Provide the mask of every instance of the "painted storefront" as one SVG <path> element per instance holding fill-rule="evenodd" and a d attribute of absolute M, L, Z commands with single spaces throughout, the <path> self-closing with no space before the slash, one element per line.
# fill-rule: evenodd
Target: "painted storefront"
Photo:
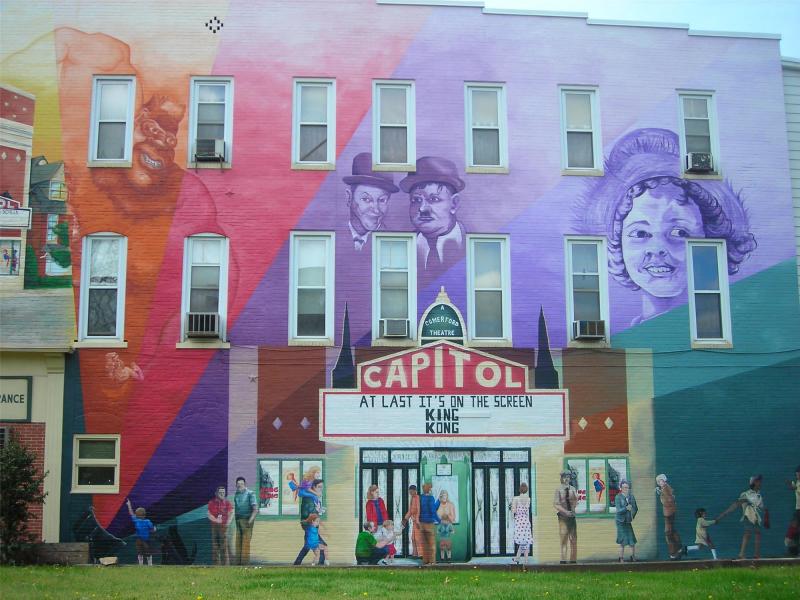
<path fill-rule="evenodd" d="M 127 497 L 158 524 L 170 561 L 212 562 L 208 503 L 219 484 L 232 494 L 237 476 L 244 476 L 258 503 L 251 549 L 253 562 L 291 563 L 303 543 L 301 490 L 313 479 L 324 479 L 322 530 L 334 563 L 351 563 L 369 486 L 377 484 L 392 519 L 408 510 L 408 485 L 430 483 L 454 502 L 453 561 L 505 556 L 511 553 L 509 503 L 523 481 L 531 485 L 535 560 L 559 560 L 558 528 L 552 505 L 561 470 L 570 471 L 578 493 L 578 558 L 605 559 L 615 556 L 613 502 L 623 479 L 631 481 L 640 507 L 635 523 L 640 557 L 666 556 L 660 503 L 653 491 L 655 474 L 667 472 L 678 497 L 678 523 L 685 540 L 693 539 L 695 507 L 721 512 L 746 488 L 750 475 L 764 473 L 766 500 L 781 529 L 795 501 L 781 486 L 796 466 L 798 311 L 788 159 L 777 39 L 688 33 L 682 28 L 587 24 L 584 18 L 501 14 L 470 7 L 405 6 L 368 1 L 215 3 L 138 4 L 135 12 L 95 3 L 11 3 L 3 43 L 3 78 L 38 98 L 32 156 L 63 167 L 67 207 L 54 221 L 69 223 L 70 262 L 78 327 L 76 351 L 66 359 L 60 539 L 80 537 L 90 505 L 99 524 L 113 536 L 133 540 Z M 719 278 L 730 288 L 730 342 L 710 347 L 692 345 L 687 239 L 726 241 Z M 92 264 L 86 239 L 124 239 L 123 325 L 115 339 L 85 339 L 80 325 Z M 91 162 L 93 92 L 99 80 L 128 82 L 131 146 L 128 163 L 102 166 Z M 220 250 L 206 266 L 228 258 L 217 293 L 221 340 L 187 339 L 186 257 L 210 239 Z M 607 290 L 601 340 L 573 340 L 567 248 L 583 239 L 600 250 L 596 279 Z M 713 98 L 716 175 L 687 175 L 679 96 L 687 90 Z M 562 164 L 562 90 L 594 94 L 593 169 L 571 170 Z M 304 85 L 324 89 L 326 113 L 306 125 L 336 124 L 314 169 L 295 159 L 293 113 Z M 375 300 L 382 272 L 406 276 L 407 336 L 391 339 Z M 415 130 L 404 168 L 375 169 L 373 135 L 382 125 Z M 222 121 L 223 161 L 196 161 L 196 108 L 216 103 Z M 88 491 L 75 480 L 83 436 L 95 436 L 116 467 L 98 464 L 111 489 Z M 392 121 L 374 123 L 373 93 L 398 84 L 415 99 Z M 497 133 L 498 168 L 472 165 L 477 130 Z M 464 115 L 484 90 L 499 91 L 493 119 L 471 128 Z M 742 531 L 733 515 L 713 532 L 723 555 L 735 555 Z M 323 334 L 309 341 L 296 317 L 306 305 L 324 306 Z M 305 242 L 323 250 L 326 261 L 298 266 L 293 258 Z M 764 532 L 764 554 L 782 554 L 782 531 Z M 472 259 L 481 242 L 498 252 L 486 271 Z M 413 553 L 413 534 L 405 529 L 398 544 L 399 555 Z M 300 268 L 319 282 L 300 298 Z M 452 306 L 441 322 L 430 322 L 429 306 Z M 133 544 L 112 549 L 135 561 Z M 392 241 L 409 254 L 391 255 Z"/>

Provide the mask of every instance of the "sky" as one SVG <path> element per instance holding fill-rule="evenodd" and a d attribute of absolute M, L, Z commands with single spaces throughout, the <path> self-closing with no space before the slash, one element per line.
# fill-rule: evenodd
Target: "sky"
<path fill-rule="evenodd" d="M 551 11 L 588 13 L 588 18 L 677 23 L 688 24 L 692 29 L 703 30 L 781 34 L 781 56 L 800 60 L 800 0 L 484 0 L 487 7 Z"/>

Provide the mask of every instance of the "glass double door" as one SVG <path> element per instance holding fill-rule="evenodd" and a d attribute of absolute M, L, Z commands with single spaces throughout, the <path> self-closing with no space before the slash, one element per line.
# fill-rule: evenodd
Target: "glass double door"
<path fill-rule="evenodd" d="M 473 556 L 506 556 L 515 554 L 514 535 L 514 517 L 511 511 L 512 498 L 518 493 L 520 483 L 524 482 L 530 486 L 530 468 L 525 465 L 511 465 L 499 463 L 491 464 L 473 464 L 472 473 L 473 507 Z"/>
<path fill-rule="evenodd" d="M 404 516 L 408 510 L 409 497 L 407 488 L 411 485 L 416 485 L 419 489 L 419 471 L 418 464 L 401 465 L 395 464 L 362 465 L 361 472 L 361 523 L 366 519 L 366 504 L 368 496 L 367 492 L 369 487 L 374 484 L 379 486 L 381 496 L 385 502 L 389 519 L 393 520 L 398 530 Z M 395 545 L 398 557 L 411 556 L 415 553 L 413 546 L 411 527 L 405 527 L 402 532 L 402 542 L 399 536 Z"/>

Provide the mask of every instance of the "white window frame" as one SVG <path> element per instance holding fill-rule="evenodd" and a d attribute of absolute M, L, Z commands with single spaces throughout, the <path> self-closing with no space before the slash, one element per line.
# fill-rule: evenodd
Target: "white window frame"
<path fill-rule="evenodd" d="M 417 265 L 416 238 L 414 234 L 394 233 L 373 233 L 374 239 L 372 257 L 372 279 L 373 283 L 372 302 L 372 337 L 373 345 L 400 345 L 407 346 L 409 341 L 414 341 L 417 337 Z M 380 314 L 380 252 L 381 240 L 402 240 L 407 243 L 408 277 L 408 306 L 409 334 L 408 338 L 387 338 L 379 336 Z"/>
<path fill-rule="evenodd" d="M 127 237 L 111 232 L 102 232 L 84 236 L 82 244 L 82 257 L 80 290 L 79 341 L 89 340 L 94 341 L 122 341 L 124 337 L 126 273 L 127 259 Z M 117 239 L 121 242 L 118 260 L 117 304 L 116 317 L 116 334 L 112 336 L 88 336 L 88 311 L 91 265 L 91 245 L 95 239 Z"/>
<path fill-rule="evenodd" d="M 71 493 L 115 494 L 119 492 L 120 472 L 120 462 L 121 436 L 117 434 L 75 434 L 73 438 L 73 456 Z M 79 467 L 92 467 L 90 466 L 106 467 L 113 466 L 115 469 L 114 484 L 106 486 L 78 485 L 78 473 Z M 79 459 L 79 453 L 80 441 L 106 441 L 115 440 L 115 459 Z"/>
<path fill-rule="evenodd" d="M 610 343 L 610 319 L 607 262 L 606 238 L 595 236 L 570 236 L 565 238 L 565 275 L 567 335 L 570 344 L 581 344 L 583 340 L 576 340 L 573 335 L 573 321 L 575 321 L 574 303 L 572 245 L 577 244 L 593 244 L 597 246 L 600 311 L 601 320 L 605 321 L 605 344 Z"/>
<path fill-rule="evenodd" d="M 396 171 L 416 171 L 416 127 L 415 104 L 415 82 L 410 80 L 373 80 L 373 98 L 372 107 L 373 121 L 372 142 L 373 170 Z M 380 160 L 380 94 L 381 88 L 397 87 L 406 89 L 407 141 L 407 163 L 391 163 Z"/>
<path fill-rule="evenodd" d="M 46 236 L 46 243 L 57 243 L 57 236 L 54 230 L 59 222 L 59 213 L 47 213 Z M 55 221 L 51 227 L 51 220 Z"/>
<path fill-rule="evenodd" d="M 687 178 L 700 178 L 709 177 L 718 178 L 721 172 L 721 161 L 715 93 L 710 91 L 677 90 L 678 100 L 679 130 L 679 142 L 681 161 L 681 173 Z M 705 99 L 707 103 L 711 150 L 713 165 L 712 171 L 708 174 L 688 172 L 686 168 L 687 149 L 684 110 L 684 98 Z"/>
<path fill-rule="evenodd" d="M 136 93 L 136 78 L 132 76 L 101 75 L 93 77 L 93 86 L 91 116 L 89 152 L 88 161 L 90 166 L 132 166 L 132 146 L 134 122 L 134 116 Z M 104 83 L 128 82 L 128 107 L 126 117 L 126 123 L 124 156 L 120 158 L 105 159 L 97 157 L 99 137 L 99 113 L 100 89 Z"/>
<path fill-rule="evenodd" d="M 290 232 L 290 273 L 289 296 L 289 341 L 301 344 L 315 342 L 330 345 L 334 343 L 335 274 L 335 234 L 331 232 Z M 297 317 L 298 267 L 297 257 L 299 242 L 308 239 L 317 239 L 324 240 L 326 244 L 325 267 L 325 333 L 321 336 L 302 336 L 297 334 Z"/>
<path fill-rule="evenodd" d="M 294 80 L 293 93 L 293 122 L 292 145 L 292 169 L 307 169 L 330 170 L 335 169 L 336 144 L 336 86 L 335 79 L 323 78 L 299 78 Z M 327 128 L 327 156 L 325 161 L 302 161 L 299 155 L 300 149 L 300 130 L 302 124 L 320 125 L 324 123 L 301 123 L 301 106 L 302 98 L 301 89 L 306 86 L 313 87 L 325 87 L 327 91 L 327 120 L 325 124 Z"/>
<path fill-rule="evenodd" d="M 184 238 L 184 249 L 182 279 L 181 320 L 181 327 L 180 338 L 181 342 L 187 342 L 187 321 L 190 304 L 191 282 L 191 260 L 193 239 L 217 239 L 222 241 L 222 246 L 220 254 L 220 273 L 218 307 L 219 317 L 219 339 L 215 342 L 225 342 L 227 338 L 228 279 L 229 275 L 229 237 L 214 233 L 198 233 Z"/>
<path fill-rule="evenodd" d="M 723 345 L 728 346 L 732 344 L 732 332 L 727 253 L 726 241 L 722 239 L 687 239 L 687 251 L 686 255 L 688 278 L 690 325 L 692 345 L 705 346 L 709 345 L 716 346 Z M 703 293 L 719 294 L 722 326 L 722 338 L 699 338 L 697 332 L 695 295 Z M 717 265 L 719 277 L 719 291 L 696 290 L 694 280 L 693 249 L 698 246 L 714 246 L 717 251 Z"/>
<path fill-rule="evenodd" d="M 233 149 L 233 116 L 234 82 L 232 77 L 210 76 L 197 76 L 191 78 L 190 91 L 190 108 L 188 134 L 188 143 L 187 147 L 189 150 L 187 158 L 188 165 L 192 168 L 218 168 L 223 167 L 228 168 L 232 165 Z M 203 84 L 225 85 L 225 116 L 224 131 L 225 155 L 222 164 L 211 162 L 196 162 L 195 158 L 198 122 L 198 102 L 199 98 L 198 87 Z"/>
<path fill-rule="evenodd" d="M 495 173 L 508 173 L 508 134 L 506 89 L 505 84 L 493 83 L 465 82 L 465 132 L 466 154 L 466 171 L 478 173 L 482 172 Z M 473 90 L 490 91 L 495 91 L 497 95 L 498 116 L 499 165 L 484 165 L 474 163 L 473 140 L 472 109 L 472 94 Z M 495 129 L 488 127 L 479 127 L 479 129 Z"/>
<path fill-rule="evenodd" d="M 468 342 L 482 345 L 496 343 L 507 345 L 512 343 L 511 294 L 510 255 L 510 240 L 508 235 L 498 234 L 467 234 L 467 254 L 466 258 L 467 274 L 467 284 Z M 501 286 L 500 290 L 502 294 L 502 324 L 503 334 L 499 337 L 477 337 L 476 332 L 475 293 L 480 290 L 475 286 L 474 273 L 474 245 L 478 242 L 488 242 L 501 242 Z"/>
<path fill-rule="evenodd" d="M 597 86 L 569 85 L 559 86 L 561 125 L 560 130 L 562 154 L 562 173 L 567 174 L 584 174 L 599 175 L 603 174 L 601 129 L 599 89 Z M 588 95 L 590 98 L 593 163 L 592 167 L 570 167 L 568 163 L 568 146 L 566 104 L 566 95 L 571 93 Z"/>

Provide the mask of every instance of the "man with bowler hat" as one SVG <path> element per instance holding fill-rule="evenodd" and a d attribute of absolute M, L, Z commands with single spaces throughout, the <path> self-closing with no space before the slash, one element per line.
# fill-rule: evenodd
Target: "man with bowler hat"
<path fill-rule="evenodd" d="M 418 159 L 416 163 L 416 172 L 410 174 L 400 181 L 399 186 L 405 192 L 409 193 L 409 213 L 410 219 L 417 233 L 417 248 L 418 256 L 426 269 L 444 263 L 446 258 L 459 255 L 464 246 L 466 232 L 463 226 L 457 219 L 457 212 L 460 202 L 459 194 L 465 187 L 464 181 L 459 178 L 455 164 L 446 158 L 428 156 Z"/>
<path fill-rule="evenodd" d="M 349 227 L 352 237 L 355 250 L 361 250 L 365 245 L 371 232 L 378 231 L 384 227 L 384 219 L 388 210 L 388 205 L 391 194 L 398 191 L 391 173 L 376 172 L 372 171 L 372 154 L 365 152 L 354 156 L 352 168 L 352 175 L 343 178 L 343 182 L 348 186 L 345 192 L 346 201 L 349 208 Z"/>

